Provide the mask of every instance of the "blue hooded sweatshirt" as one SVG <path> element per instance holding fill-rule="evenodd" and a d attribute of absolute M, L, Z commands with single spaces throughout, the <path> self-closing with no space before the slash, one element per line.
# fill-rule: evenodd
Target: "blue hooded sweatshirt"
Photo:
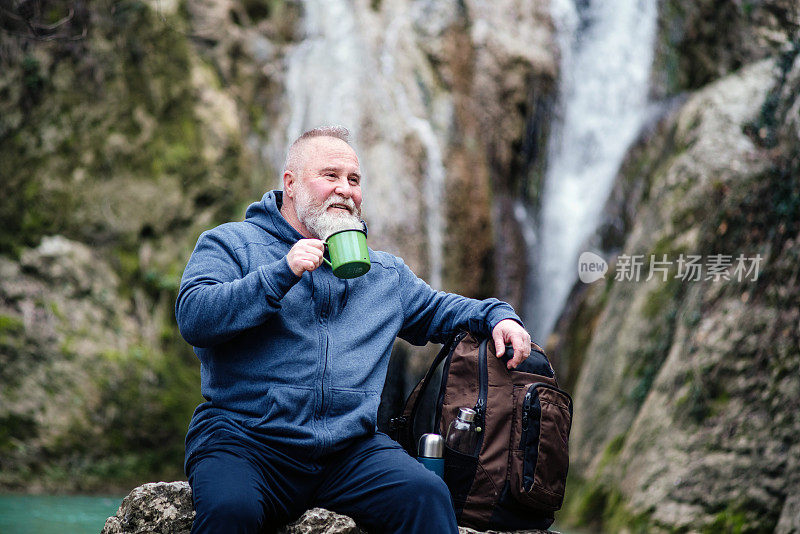
<path fill-rule="evenodd" d="M 414 274 L 400 258 L 384 252 L 369 250 L 371 268 L 364 276 L 347 280 L 337 278 L 326 264 L 297 278 L 287 263 L 286 254 L 303 236 L 281 215 L 282 191 L 272 191 L 248 207 L 245 221 L 227 223 L 201 234 L 183 275 L 176 304 L 176 318 L 182 336 L 194 347 L 201 364 L 201 393 L 207 401 L 196 408 L 186 438 L 186 463 L 205 442 L 220 435 L 278 445 L 314 459 L 344 447 L 352 438 L 375 433 L 378 407 L 393 343 L 398 336 L 416 345 L 441 341 L 461 328 L 488 335 L 499 321 L 510 318 L 522 323 L 509 305 L 496 299 L 476 300 L 434 290 Z"/>

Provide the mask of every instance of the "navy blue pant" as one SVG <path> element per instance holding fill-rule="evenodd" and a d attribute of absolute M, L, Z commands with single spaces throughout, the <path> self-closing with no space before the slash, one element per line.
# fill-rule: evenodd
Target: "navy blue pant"
<path fill-rule="evenodd" d="M 457 534 L 458 529 L 448 488 L 441 479 L 408 455 L 398 444 L 381 432 L 371 436 L 359 439 L 344 449 L 315 462 L 301 461 L 282 450 L 258 443 L 227 440 L 205 446 L 187 467 L 196 514 L 191 533 L 258 533 L 295 520 L 306 510 L 317 506 L 350 516 L 361 526 L 372 532 L 434 533 Z"/>

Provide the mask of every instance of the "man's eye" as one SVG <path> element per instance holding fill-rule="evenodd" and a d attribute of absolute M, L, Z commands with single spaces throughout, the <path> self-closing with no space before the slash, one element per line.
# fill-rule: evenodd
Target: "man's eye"
<path fill-rule="evenodd" d="M 350 178 L 349 181 L 352 185 L 359 185 L 359 179 L 355 178 Z"/>

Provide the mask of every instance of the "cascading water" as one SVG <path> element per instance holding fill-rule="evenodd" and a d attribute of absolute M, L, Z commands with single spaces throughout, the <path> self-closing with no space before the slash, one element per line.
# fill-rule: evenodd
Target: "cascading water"
<path fill-rule="evenodd" d="M 326 124 L 343 124 L 351 130 L 356 146 L 359 139 L 358 127 L 368 112 L 364 108 L 366 100 L 379 101 L 387 113 L 396 113 L 402 123 L 413 132 L 426 150 L 426 160 L 423 193 L 429 269 L 426 279 L 435 289 L 441 289 L 442 283 L 445 220 L 441 208 L 446 175 L 440 142 L 429 119 L 411 111 L 422 96 L 414 93 L 400 77 L 412 75 L 395 66 L 395 55 L 399 52 L 398 40 L 401 32 L 410 32 L 412 12 L 401 4 L 396 6 L 378 58 L 372 57 L 351 3 L 346 0 L 303 0 L 305 39 L 287 57 L 287 92 L 290 108 L 286 142 L 290 142 L 308 128 Z M 394 122 L 385 117 L 387 125 Z M 367 179 L 365 188 L 370 187 Z"/>
<path fill-rule="evenodd" d="M 624 155 L 651 111 L 647 99 L 656 25 L 656 0 L 574 0 L 552 0 L 551 9 L 557 28 L 561 49 L 560 116 L 554 125 L 548 150 L 548 167 L 545 178 L 538 223 L 538 240 L 531 259 L 534 270 L 525 314 L 535 338 L 544 340 L 551 332 L 577 277 L 577 257 L 599 225 L 601 213 Z"/>
<path fill-rule="evenodd" d="M 289 123 L 286 130 L 288 143 L 292 141 L 306 129 L 325 124 L 346 124 L 357 139 L 358 133 L 355 129 L 361 124 L 360 87 L 363 49 L 353 11 L 344 0 L 304 0 L 304 21 L 305 39 L 287 56 L 287 94 L 290 104 Z"/>
<path fill-rule="evenodd" d="M 393 100 L 398 110 L 416 134 L 425 148 L 426 154 L 426 167 L 423 189 L 426 213 L 426 225 L 428 242 L 429 272 L 428 283 L 435 289 L 442 289 L 444 234 L 445 223 L 441 205 L 444 195 L 446 174 L 442 152 L 431 122 L 414 114 L 409 103 L 409 97 L 402 83 L 398 82 L 391 85 Z M 382 75 L 391 80 L 395 75 L 394 53 L 398 47 L 398 39 L 401 31 L 407 31 L 409 21 L 404 17 L 395 17 L 386 32 L 386 38 L 380 59 Z"/>

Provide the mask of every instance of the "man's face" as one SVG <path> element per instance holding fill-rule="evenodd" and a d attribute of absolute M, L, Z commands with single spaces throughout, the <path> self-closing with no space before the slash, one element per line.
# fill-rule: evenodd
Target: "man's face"
<path fill-rule="evenodd" d="M 352 148 L 341 139 L 330 137 L 319 137 L 308 140 L 303 148 L 303 164 L 294 183 L 293 198 L 298 219 L 315 237 L 324 240 L 334 232 L 347 229 L 362 229 L 361 214 L 361 179 L 358 159 Z"/>

